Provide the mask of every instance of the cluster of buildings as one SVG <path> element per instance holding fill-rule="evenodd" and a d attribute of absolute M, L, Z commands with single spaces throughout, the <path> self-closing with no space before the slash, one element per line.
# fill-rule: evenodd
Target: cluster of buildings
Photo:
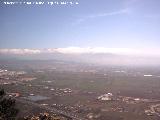
<path fill-rule="evenodd" d="M 151 104 L 149 108 L 151 109 L 146 109 L 145 112 L 148 116 L 151 116 L 156 115 L 160 117 L 160 104 L 153 104 L 152 106 Z"/>
<path fill-rule="evenodd" d="M 115 96 L 111 93 L 108 93 L 98 96 L 98 100 L 105 101 L 115 100 L 122 101 L 128 104 L 134 104 L 142 102 L 148 102 L 149 100 L 148 99 L 136 98 L 132 97 L 120 96 Z"/>
<path fill-rule="evenodd" d="M 47 86 L 44 86 L 44 89 L 50 89 L 51 91 L 55 91 L 52 93 L 56 96 L 60 96 L 69 95 L 74 91 L 70 88 L 51 88 Z"/>
<path fill-rule="evenodd" d="M 106 93 L 108 94 L 104 94 L 98 97 L 98 100 L 106 101 L 115 99 L 113 98 L 113 94 L 111 93 Z"/>
<path fill-rule="evenodd" d="M 8 93 L 6 94 L 10 97 L 19 97 L 20 95 L 20 93 Z"/>
<path fill-rule="evenodd" d="M 26 72 L 24 71 L 9 71 L 5 69 L 6 70 L 0 69 L 0 77 L 6 75 L 10 76 L 14 76 L 26 74 Z"/>
<path fill-rule="evenodd" d="M 55 114 L 50 114 L 46 112 L 45 113 L 41 113 L 37 115 L 29 116 L 24 117 L 24 120 L 65 120 L 67 119 L 61 116 L 59 116 Z"/>
<path fill-rule="evenodd" d="M 36 79 L 35 77 L 29 76 L 25 74 L 28 74 L 24 71 L 11 71 L 4 69 L 0 69 L 0 84 L 8 84 L 15 83 L 23 81 L 30 81 Z"/>

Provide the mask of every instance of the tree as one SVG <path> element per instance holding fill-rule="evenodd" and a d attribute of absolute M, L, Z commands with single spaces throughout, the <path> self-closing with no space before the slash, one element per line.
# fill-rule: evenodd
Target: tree
<path fill-rule="evenodd" d="M 0 93 L 0 120 L 15 120 L 15 118 L 18 113 L 18 109 L 16 108 L 15 107 L 16 103 L 15 105 L 15 100 L 10 98 L 8 98 L 5 96 L 6 94 L 3 88 L 2 90 L 1 88 Z"/>

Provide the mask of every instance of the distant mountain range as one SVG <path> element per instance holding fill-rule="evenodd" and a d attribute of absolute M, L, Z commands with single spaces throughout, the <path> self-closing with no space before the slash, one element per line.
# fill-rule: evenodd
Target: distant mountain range
<path fill-rule="evenodd" d="M 81 48 L 72 47 L 68 48 L 64 48 L 46 49 L 0 49 L 0 58 L 1 60 L 8 59 L 27 60 L 59 60 L 75 62 L 89 63 L 105 65 L 160 65 L 160 56 L 156 55 L 152 56 L 147 55 L 133 54 L 133 51 L 127 51 L 127 49 L 116 49 L 110 48 L 112 49 L 104 48 Z"/>

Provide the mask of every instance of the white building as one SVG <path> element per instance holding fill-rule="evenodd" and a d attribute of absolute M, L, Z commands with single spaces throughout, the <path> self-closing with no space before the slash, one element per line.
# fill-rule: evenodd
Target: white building
<path fill-rule="evenodd" d="M 112 100 L 113 98 L 113 94 L 112 93 L 109 93 L 102 95 L 98 97 L 99 100 L 108 101 L 108 100 Z"/>

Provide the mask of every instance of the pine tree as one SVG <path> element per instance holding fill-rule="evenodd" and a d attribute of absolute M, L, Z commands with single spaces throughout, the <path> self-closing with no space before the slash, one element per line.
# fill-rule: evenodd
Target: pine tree
<path fill-rule="evenodd" d="M 15 100 L 10 98 L 8 98 L 5 96 L 6 94 L 3 88 L 2 90 L 1 88 L 0 93 L 0 120 L 15 120 L 15 118 L 18 113 L 18 109 L 16 108 L 15 107 L 16 103 L 15 105 Z"/>

